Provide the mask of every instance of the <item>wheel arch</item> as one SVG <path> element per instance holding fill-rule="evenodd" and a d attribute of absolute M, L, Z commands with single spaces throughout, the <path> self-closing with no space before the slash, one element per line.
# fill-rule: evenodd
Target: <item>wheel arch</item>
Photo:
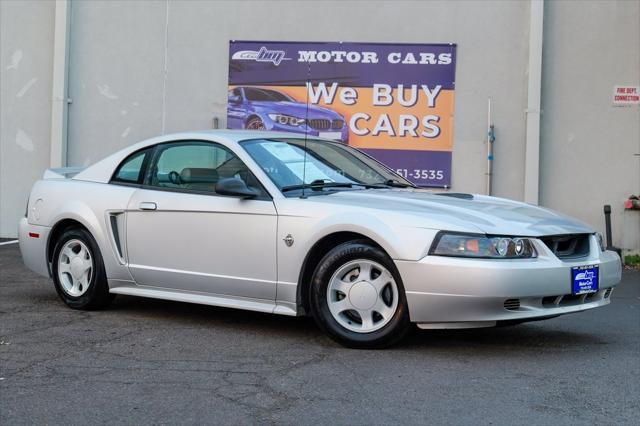
<path fill-rule="evenodd" d="M 67 230 L 73 228 L 78 228 L 83 229 L 93 235 L 89 228 L 75 218 L 64 218 L 54 224 L 48 238 L 46 252 L 47 261 L 50 265 L 53 260 L 53 252 L 55 248 L 56 243 L 59 237 Z"/>
<path fill-rule="evenodd" d="M 299 312 L 304 313 L 310 312 L 309 307 L 309 292 L 312 276 L 321 259 L 333 248 L 346 242 L 360 240 L 366 241 L 379 248 L 388 255 L 390 254 L 378 243 L 370 237 L 358 232 L 350 231 L 337 231 L 326 235 L 315 242 L 305 257 L 300 270 L 297 287 L 296 302 Z"/>
<path fill-rule="evenodd" d="M 47 243 L 46 250 L 47 262 L 51 262 L 53 257 L 53 253 L 57 239 L 65 230 L 74 227 L 80 228 L 85 230 L 93 237 L 104 257 L 105 241 L 104 236 L 102 232 L 104 228 L 99 218 L 91 208 L 83 202 L 74 201 L 65 205 L 64 209 L 60 208 L 50 214 L 48 222 L 52 224 Z"/>
<path fill-rule="evenodd" d="M 85 230 L 93 239 L 96 244 L 108 278 L 129 281 L 133 280 L 125 263 L 119 258 L 112 239 L 111 228 L 108 221 L 109 214 L 115 212 L 121 213 L 125 210 L 103 210 L 101 206 L 93 206 L 92 202 L 74 200 L 65 204 L 47 216 L 46 222 L 51 228 L 45 248 L 47 265 L 50 267 L 56 242 L 59 236 L 67 229 L 74 226 Z M 120 205 L 119 200 L 114 200 L 112 204 Z M 125 194 L 127 200 L 131 194 Z"/>
<path fill-rule="evenodd" d="M 254 111 L 250 113 L 244 121 L 244 126 L 245 130 L 248 124 L 252 119 L 257 118 L 261 120 L 264 124 L 264 118 L 259 115 L 261 114 L 259 114 Z"/>

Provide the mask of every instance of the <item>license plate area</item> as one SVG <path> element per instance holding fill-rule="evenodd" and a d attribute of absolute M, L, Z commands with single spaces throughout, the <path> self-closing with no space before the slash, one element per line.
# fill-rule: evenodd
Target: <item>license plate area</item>
<path fill-rule="evenodd" d="M 599 265 L 587 265 L 585 266 L 580 266 L 572 267 L 571 274 L 572 290 L 572 294 L 577 295 L 592 293 L 597 292 L 599 288 Z"/>

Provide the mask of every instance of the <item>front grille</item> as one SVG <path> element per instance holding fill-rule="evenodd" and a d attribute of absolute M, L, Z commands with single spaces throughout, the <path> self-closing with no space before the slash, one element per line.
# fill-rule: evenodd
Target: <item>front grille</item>
<path fill-rule="evenodd" d="M 333 120 L 332 123 L 332 129 L 342 129 L 344 125 L 344 121 L 342 120 Z"/>
<path fill-rule="evenodd" d="M 559 304 L 564 305 L 570 305 L 574 304 L 578 302 L 582 299 L 586 298 L 586 295 L 581 295 L 567 294 L 569 295 L 564 295 L 560 301 Z"/>
<path fill-rule="evenodd" d="M 518 310 L 520 307 L 520 300 L 518 299 L 508 299 L 504 301 L 504 308 L 508 310 Z"/>
<path fill-rule="evenodd" d="M 595 293 L 588 293 L 585 298 L 585 302 L 587 301 L 591 301 L 594 299 L 596 299 L 599 293 L 597 292 L 593 292 Z M 606 298 L 607 296 L 606 290 L 603 297 Z"/>
<path fill-rule="evenodd" d="M 544 243 L 558 258 L 563 259 L 583 257 L 588 255 L 590 250 L 589 238 L 589 234 L 575 234 L 571 235 L 564 235 L 548 236 L 540 238 Z"/>
<path fill-rule="evenodd" d="M 311 127 L 317 130 L 326 130 L 330 128 L 331 126 L 331 121 L 327 119 L 309 119 L 308 122 L 310 127 Z"/>

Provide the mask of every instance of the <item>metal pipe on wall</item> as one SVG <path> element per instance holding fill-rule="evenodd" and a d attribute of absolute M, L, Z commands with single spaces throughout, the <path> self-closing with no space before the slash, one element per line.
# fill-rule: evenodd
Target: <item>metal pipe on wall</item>
<path fill-rule="evenodd" d="M 494 125 L 492 124 L 491 111 L 491 98 L 488 98 L 487 129 L 487 162 L 486 185 L 486 195 L 491 195 L 492 193 L 493 162 L 494 161 L 493 148 L 493 144 L 495 140 L 494 129 Z"/>
<path fill-rule="evenodd" d="M 52 89 L 51 122 L 50 133 L 50 167 L 62 167 L 67 165 L 67 126 L 68 106 L 71 102 L 68 96 L 68 68 L 70 24 L 70 0 L 56 0 L 55 5 L 53 56 Z"/>
<path fill-rule="evenodd" d="M 528 62 L 528 78 L 527 95 L 526 124 L 525 161 L 524 186 L 524 201 L 533 204 L 538 204 L 539 198 L 539 171 L 540 137 L 541 95 L 542 61 L 543 35 L 544 0 L 531 0 L 530 5 L 529 57 Z"/>

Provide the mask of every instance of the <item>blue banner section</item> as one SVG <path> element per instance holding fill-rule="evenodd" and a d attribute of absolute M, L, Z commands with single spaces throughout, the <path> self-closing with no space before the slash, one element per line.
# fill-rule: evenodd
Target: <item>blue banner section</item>
<path fill-rule="evenodd" d="M 419 151 L 403 150 L 371 149 L 361 149 L 405 178 L 420 186 L 447 187 L 451 187 L 451 163 L 452 153 L 447 151 Z"/>
<path fill-rule="evenodd" d="M 312 82 L 325 81 L 334 81 L 352 87 L 369 87 L 381 81 L 393 86 L 418 84 L 439 85 L 446 90 L 454 90 L 455 80 L 456 44 L 407 44 L 316 42 L 275 42 L 231 41 L 230 46 L 229 85 L 258 85 L 291 86 L 304 85 L 308 80 Z"/>
<path fill-rule="evenodd" d="M 229 84 L 227 110 L 227 127 L 235 129 L 281 131 L 309 135 L 345 143 L 367 152 L 419 186 L 450 187 L 454 113 L 456 44 L 417 44 L 309 42 L 231 41 L 229 47 Z"/>

